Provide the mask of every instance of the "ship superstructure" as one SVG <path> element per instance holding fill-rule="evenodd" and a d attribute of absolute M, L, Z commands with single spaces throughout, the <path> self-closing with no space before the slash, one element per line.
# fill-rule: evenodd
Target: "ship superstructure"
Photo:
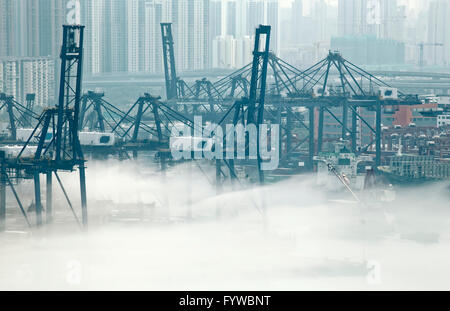
<path fill-rule="evenodd" d="M 358 155 L 350 151 L 348 147 L 348 143 L 343 141 L 335 144 L 335 148 L 334 152 L 323 152 L 314 158 L 317 164 L 317 183 L 320 185 L 326 186 L 327 188 L 338 189 L 342 187 L 341 180 L 347 183 L 350 188 L 356 191 L 360 191 L 364 189 L 368 172 L 373 171 L 374 167 L 374 161 L 372 157 L 367 155 Z M 340 175 L 339 179 L 336 178 L 335 173 Z"/>

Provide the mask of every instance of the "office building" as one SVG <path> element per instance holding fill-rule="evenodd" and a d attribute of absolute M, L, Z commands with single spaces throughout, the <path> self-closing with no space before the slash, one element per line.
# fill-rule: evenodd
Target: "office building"
<path fill-rule="evenodd" d="M 212 64 L 213 68 L 225 68 L 229 69 L 231 68 L 235 68 L 236 41 L 234 37 L 230 35 L 220 36 L 216 37 L 213 41 L 212 49 L 213 57 Z"/>
<path fill-rule="evenodd" d="M 277 0 L 247 0 L 247 12 L 246 16 L 247 20 L 247 35 L 252 37 L 255 33 L 255 29 L 262 24 L 271 26 L 271 40 L 270 49 L 277 54 L 278 54 L 279 21 L 278 16 L 279 13 L 278 8 L 279 5 Z"/>
<path fill-rule="evenodd" d="M 106 48 L 103 52 L 103 72 L 125 72 L 128 70 L 127 63 L 127 31 L 126 14 L 127 2 L 122 0 L 105 0 L 104 17 L 104 39 L 105 41 L 104 45 Z"/>
<path fill-rule="evenodd" d="M 212 51 L 213 56 L 212 67 L 217 68 L 234 69 L 241 68 L 248 64 L 252 62 L 252 52 L 253 48 L 254 36 L 246 36 L 238 38 L 234 38 L 233 36 L 228 35 L 224 36 L 218 36 L 213 40 Z"/>
<path fill-rule="evenodd" d="M 209 50 L 209 55 L 210 63 L 213 64 L 213 42 L 215 38 L 222 35 L 222 0 L 211 0 L 209 6 L 209 45 L 212 47 Z"/>

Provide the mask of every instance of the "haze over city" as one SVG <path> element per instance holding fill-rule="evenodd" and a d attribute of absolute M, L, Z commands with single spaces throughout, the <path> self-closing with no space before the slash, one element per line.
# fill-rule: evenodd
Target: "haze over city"
<path fill-rule="evenodd" d="M 0 0 L 0 290 L 449 290 L 450 260 L 450 33 L 450 0 L 16 0 Z M 183 310 L 189 297 L 170 303 Z M 272 309 L 269 299 L 255 301 Z"/>

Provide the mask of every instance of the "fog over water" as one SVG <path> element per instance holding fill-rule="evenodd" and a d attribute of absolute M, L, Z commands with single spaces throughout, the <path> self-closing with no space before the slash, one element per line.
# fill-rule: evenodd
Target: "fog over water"
<path fill-rule="evenodd" d="M 163 179 L 155 166 L 109 160 L 88 162 L 87 178 L 90 224 L 88 232 L 80 232 L 59 190 L 55 184 L 55 224 L 28 233 L 12 200 L 8 205 L 8 232 L 0 235 L 0 290 L 303 290 L 450 290 L 450 233 L 449 182 L 399 190 L 395 204 L 370 204 L 363 206 L 352 202 L 351 196 L 330 194 L 315 186 L 314 176 L 299 176 L 276 184 L 239 191 L 225 191 L 219 195 L 211 183 L 215 177 L 214 168 L 201 164 L 206 176 L 194 165 L 185 164 L 171 168 Z M 78 212 L 79 208 L 77 174 L 60 174 Z M 19 187 L 20 194 L 31 193 L 31 183 Z"/>

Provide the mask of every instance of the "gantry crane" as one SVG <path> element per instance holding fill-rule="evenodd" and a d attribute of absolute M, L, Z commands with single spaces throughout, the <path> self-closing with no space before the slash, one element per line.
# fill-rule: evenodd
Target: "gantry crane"
<path fill-rule="evenodd" d="M 35 94 L 27 94 L 27 102 L 26 106 L 19 103 L 13 97 L 0 92 L 0 112 L 5 108 L 7 112 L 9 121 L 10 136 L 9 139 L 13 141 L 17 141 L 17 130 L 18 126 L 32 128 L 33 126 L 33 120 L 37 120 L 39 116 L 33 112 Z"/>
<path fill-rule="evenodd" d="M 61 53 L 61 69 L 59 99 L 56 106 L 45 109 L 38 121 L 37 125 L 17 156 L 5 158 L 5 151 L 0 152 L 1 179 L 0 196 L 0 229 L 4 229 L 6 204 L 6 185 L 10 186 L 21 209 L 29 225 L 29 223 L 21 202 L 8 175 L 10 173 L 16 177 L 29 178 L 34 180 L 34 202 L 36 214 L 36 226 L 43 225 L 41 194 L 40 175 L 45 174 L 47 178 L 46 219 L 47 223 L 52 223 L 52 176 L 55 176 L 79 225 L 87 226 L 88 217 L 87 212 L 86 180 L 85 173 L 85 161 L 79 138 L 79 118 L 82 82 L 83 44 L 84 26 L 78 25 L 63 25 L 63 37 Z M 81 212 L 82 218 L 81 224 L 58 175 L 58 171 L 74 171 L 77 167 L 79 171 L 81 199 Z M 33 150 L 32 144 L 38 144 Z"/>

